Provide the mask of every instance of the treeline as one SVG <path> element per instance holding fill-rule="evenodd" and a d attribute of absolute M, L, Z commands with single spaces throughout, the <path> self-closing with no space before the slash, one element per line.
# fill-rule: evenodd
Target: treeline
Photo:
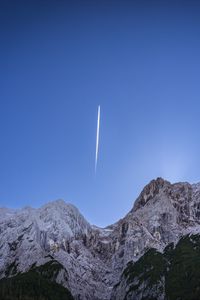
<path fill-rule="evenodd" d="M 21 273 L 16 275 L 12 277 L 6 278 L 0 280 L 0 299 L 3 300 L 73 300 L 71 293 L 65 288 L 59 284 L 51 280 L 55 280 L 55 273 L 57 273 L 59 265 L 54 263 L 48 263 L 43 266 L 33 268 L 29 271 L 25 273 Z"/>

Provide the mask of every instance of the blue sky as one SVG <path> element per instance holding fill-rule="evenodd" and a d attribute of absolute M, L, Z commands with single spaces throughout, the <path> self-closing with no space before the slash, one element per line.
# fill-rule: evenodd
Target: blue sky
<path fill-rule="evenodd" d="M 17 207 L 28 205 L 37 207 L 49 201 L 61 198 L 76 205 L 90 222 L 102 226 L 115 222 L 131 209 L 134 201 L 145 184 L 155 177 L 161 176 L 173 182 L 178 181 L 200 182 L 200 155 L 199 123 L 200 109 L 200 5 L 197 1 L 48 1 L 41 0 L 19 1 L 0 1 L 0 134 L 1 138 L 0 155 L 0 206 Z M 101 120 L 99 158 L 96 177 L 94 172 L 97 106 L 101 104 Z"/>

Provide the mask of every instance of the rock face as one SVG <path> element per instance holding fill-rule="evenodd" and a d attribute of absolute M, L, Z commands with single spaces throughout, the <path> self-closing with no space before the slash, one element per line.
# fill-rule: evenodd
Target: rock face
<path fill-rule="evenodd" d="M 122 275 L 130 264 L 136 264 L 152 248 L 159 253 L 163 253 L 164 249 L 171 243 L 177 244 L 180 238 L 190 233 L 196 234 L 200 233 L 200 184 L 179 183 L 173 184 L 159 177 L 147 185 L 136 200 L 132 209 L 125 217 L 114 224 L 102 229 L 95 226 L 91 226 L 74 206 L 61 200 L 49 203 L 38 209 L 34 209 L 29 207 L 19 210 L 0 209 L 0 278 L 13 276 L 20 272 L 28 272 L 34 264 L 37 268 L 55 259 L 66 270 L 67 275 L 60 271 L 54 279 L 57 283 L 70 290 L 74 299 L 89 300 L 127 299 L 123 292 L 127 290 L 129 285 Z M 156 286 L 152 295 L 156 299 L 165 299 L 154 296 L 156 288 L 163 289 L 164 276 L 161 278 L 160 287 Z M 128 299 L 143 299 L 139 296 L 131 296 Z"/>

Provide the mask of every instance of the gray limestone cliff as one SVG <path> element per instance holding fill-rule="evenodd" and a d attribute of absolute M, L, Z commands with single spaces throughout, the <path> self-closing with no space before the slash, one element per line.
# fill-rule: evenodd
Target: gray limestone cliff
<path fill-rule="evenodd" d="M 178 183 L 173 184 L 158 177 L 147 185 L 136 200 L 130 212 L 116 223 L 103 229 L 96 226 L 91 226 L 80 213 L 77 208 L 60 200 L 49 203 L 38 209 L 26 208 L 19 210 L 0 209 L 0 278 L 8 277 L 7 271 L 14 263 L 15 273 L 28 271 L 34 263 L 37 266 L 44 265 L 53 258 L 60 263 L 67 272 L 67 281 L 61 271 L 55 280 L 71 291 L 74 299 L 90 300 L 122 299 L 117 293 L 118 289 L 114 288 L 118 283 L 128 263 L 136 263 L 151 247 L 161 254 L 169 243 L 177 244 L 182 237 L 188 234 L 199 234 L 200 230 L 200 184 Z M 12 271 L 9 276 L 13 276 Z"/>

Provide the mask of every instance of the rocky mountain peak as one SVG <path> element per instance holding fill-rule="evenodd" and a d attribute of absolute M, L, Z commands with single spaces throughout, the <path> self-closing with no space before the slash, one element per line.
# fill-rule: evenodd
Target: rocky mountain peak
<path fill-rule="evenodd" d="M 164 187 L 168 187 L 171 185 L 170 182 L 167 181 L 160 177 L 158 177 L 158 178 L 151 181 L 150 182 L 150 183 L 146 185 L 142 191 L 139 196 L 136 200 L 134 204 L 133 211 L 135 211 L 142 207 L 146 205 L 147 202 L 153 198 L 158 194 L 159 194 L 160 190 L 164 188 Z"/>

